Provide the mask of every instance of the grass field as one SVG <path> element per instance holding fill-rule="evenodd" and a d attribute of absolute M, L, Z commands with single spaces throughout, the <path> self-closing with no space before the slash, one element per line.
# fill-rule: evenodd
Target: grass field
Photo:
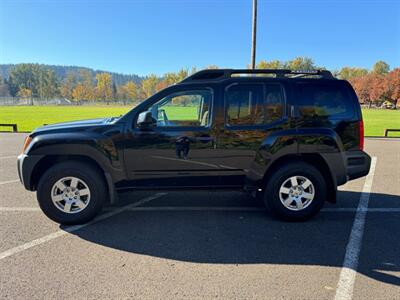
<path fill-rule="evenodd" d="M 0 106 L 0 123 L 17 123 L 19 131 L 30 131 L 44 124 L 48 124 L 66 121 L 105 117 L 118 116 L 125 113 L 132 108 L 128 106 L 94 106 L 90 107 L 82 106 Z M 400 110 L 387 110 L 365 109 L 363 114 L 366 136 L 383 136 L 385 128 L 391 128 L 400 129 Z M 167 114 L 172 120 L 173 116 L 190 118 L 197 113 L 194 107 L 181 108 L 173 107 L 165 107 Z M 390 136 L 400 136 L 399 132 L 395 133 L 390 133 Z M 0 131 L 5 131 L 10 129 L 4 127 L 0 127 Z"/>
<path fill-rule="evenodd" d="M 391 110 L 369 109 L 363 109 L 362 113 L 364 121 L 365 133 L 366 136 L 383 136 L 385 128 L 396 129 L 400 129 L 400 110 Z M 390 132 L 388 136 L 395 136 L 400 137 L 400 132 Z"/>

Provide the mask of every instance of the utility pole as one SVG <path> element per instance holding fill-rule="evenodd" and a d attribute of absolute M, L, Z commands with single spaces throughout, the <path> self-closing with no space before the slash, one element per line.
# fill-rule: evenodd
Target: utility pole
<path fill-rule="evenodd" d="M 252 38 L 251 57 L 251 69 L 255 69 L 256 51 L 256 36 L 257 18 L 257 0 L 253 0 L 253 9 L 252 28 Z"/>

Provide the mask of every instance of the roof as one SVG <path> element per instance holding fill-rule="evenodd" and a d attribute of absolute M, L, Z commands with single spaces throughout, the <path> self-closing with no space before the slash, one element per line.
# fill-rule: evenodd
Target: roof
<path fill-rule="evenodd" d="M 240 77 L 240 75 L 258 75 L 262 74 L 269 75 L 273 75 L 277 78 L 289 78 L 310 77 L 314 77 L 326 79 L 335 79 L 331 72 L 326 70 L 299 70 L 277 69 L 208 69 L 197 72 L 183 80 L 184 83 L 199 81 L 217 81 L 227 79 L 234 77 Z"/>

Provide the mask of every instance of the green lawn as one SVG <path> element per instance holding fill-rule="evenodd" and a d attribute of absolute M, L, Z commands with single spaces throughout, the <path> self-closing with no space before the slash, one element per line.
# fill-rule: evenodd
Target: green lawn
<path fill-rule="evenodd" d="M 67 121 L 106 117 L 118 116 L 127 112 L 132 107 L 126 106 L 0 106 L 0 123 L 17 123 L 19 131 L 30 131 L 37 127 L 41 126 L 44 124 L 49 124 Z M 0 130 L 5 130 L 5 127 L 1 127 Z"/>
<path fill-rule="evenodd" d="M 197 120 L 198 118 L 198 113 L 197 111 L 198 107 L 194 106 L 183 107 L 165 106 L 162 108 L 166 110 L 165 111 L 170 121 L 171 120 Z"/>
<path fill-rule="evenodd" d="M 363 109 L 362 113 L 363 115 L 364 124 L 365 132 L 365 136 L 383 136 L 385 128 L 394 129 L 400 129 L 400 110 L 392 110 L 370 109 Z M 395 136 L 400 137 L 400 132 L 390 132 L 388 136 Z"/>
<path fill-rule="evenodd" d="M 47 124 L 66 121 L 105 117 L 117 116 L 123 114 L 132 108 L 129 106 L 93 106 L 89 107 L 85 106 L 0 106 L 0 123 L 17 123 L 19 131 L 30 131 L 37 127 Z M 383 136 L 385 128 L 391 128 L 400 129 L 400 110 L 386 110 L 364 109 L 363 114 L 366 136 Z M 195 107 L 166 107 L 165 108 L 167 114 L 170 119 L 179 118 L 192 119 L 197 115 Z M 390 133 L 390 136 L 400 136 L 400 133 Z M 0 130 L 8 130 L 4 126 Z"/>

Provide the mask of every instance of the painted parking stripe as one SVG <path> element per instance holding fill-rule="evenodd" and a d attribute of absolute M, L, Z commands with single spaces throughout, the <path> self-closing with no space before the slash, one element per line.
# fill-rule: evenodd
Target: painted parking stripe
<path fill-rule="evenodd" d="M 37 207 L 0 207 L 0 212 L 24 212 L 37 211 L 41 211 L 41 209 Z"/>
<path fill-rule="evenodd" d="M 234 207 L 214 206 L 210 207 L 188 206 L 160 206 L 162 207 L 157 206 L 155 207 L 134 207 L 126 210 L 130 211 L 183 211 L 181 212 L 190 211 L 220 211 L 231 212 L 229 211 L 238 212 L 254 212 L 265 211 L 266 209 L 262 207 Z M 41 212 L 41 209 L 38 207 L 0 207 L 0 212 Z M 368 208 L 367 211 L 369 213 L 400 213 L 400 207 L 388 207 L 386 208 Z M 321 210 L 322 213 L 326 213 L 335 212 L 339 213 L 344 212 L 350 212 L 352 213 L 357 212 L 358 208 L 326 208 Z M 108 207 L 102 211 L 113 211 L 119 208 L 112 207 Z"/>
<path fill-rule="evenodd" d="M 256 212 L 261 211 L 265 211 L 266 209 L 262 207 L 199 207 L 195 206 L 191 207 L 191 206 L 187 207 L 167 206 L 160 207 L 137 207 L 129 209 L 131 211 L 227 211 L 250 212 L 254 211 Z M 333 212 L 357 212 L 358 208 L 327 208 L 320 211 L 324 213 Z M 392 212 L 397 213 L 395 212 L 400 212 L 400 208 L 394 207 L 388 208 L 369 208 L 367 212 Z"/>
<path fill-rule="evenodd" d="M 8 159 L 17 158 L 17 156 L 13 156 L 15 155 L 11 156 L 0 156 L 0 159 Z"/>
<path fill-rule="evenodd" d="M 88 223 L 80 225 L 70 226 L 63 230 L 59 230 L 53 233 L 47 235 L 43 237 L 10 249 L 0 253 L 0 260 L 14 255 L 23 251 L 42 244 L 60 237 L 72 232 L 79 230 L 90 225 L 109 218 L 113 216 L 126 211 L 136 206 L 138 206 L 151 201 L 160 197 L 166 195 L 166 193 L 157 193 L 157 194 L 147 197 L 134 203 L 114 210 L 99 216 L 92 221 Z"/>
<path fill-rule="evenodd" d="M 0 182 L 0 185 L 8 184 L 13 183 L 20 182 L 20 180 L 16 179 L 17 180 L 13 180 Z"/>
<path fill-rule="evenodd" d="M 368 208 L 365 210 L 369 213 L 377 213 L 381 212 L 384 213 L 388 212 L 388 213 L 392 212 L 395 213 L 400 212 L 400 207 L 388 207 L 386 208 Z M 356 208 L 325 208 L 327 209 L 322 209 L 321 212 L 356 212 L 360 209 Z"/>
<path fill-rule="evenodd" d="M 359 202 L 346 250 L 345 256 L 336 291 L 335 300 L 348 300 L 352 299 L 355 279 L 356 277 L 359 256 L 361 247 L 369 201 L 377 159 L 376 157 L 372 157 L 370 171 L 365 181 Z"/>

